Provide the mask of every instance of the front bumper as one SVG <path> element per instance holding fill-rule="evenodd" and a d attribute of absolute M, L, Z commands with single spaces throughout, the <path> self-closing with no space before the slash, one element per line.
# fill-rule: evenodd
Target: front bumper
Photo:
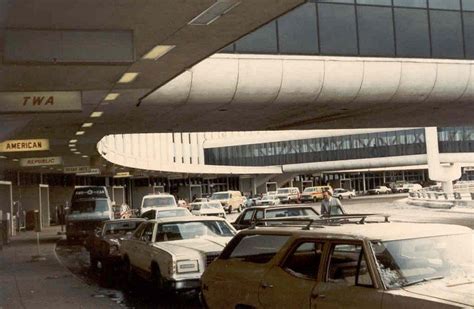
<path fill-rule="evenodd" d="M 196 289 L 200 289 L 201 285 L 201 280 L 199 279 L 187 279 L 183 280 L 178 280 L 180 281 L 173 280 L 169 280 L 165 282 L 165 288 L 171 290 L 183 290 Z"/>
<path fill-rule="evenodd" d="M 300 199 L 302 201 L 313 201 L 315 198 L 316 200 L 318 199 L 312 196 L 301 196 Z"/>

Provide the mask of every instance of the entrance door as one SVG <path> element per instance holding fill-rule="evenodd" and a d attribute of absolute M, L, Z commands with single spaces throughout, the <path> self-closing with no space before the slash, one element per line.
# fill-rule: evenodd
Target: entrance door
<path fill-rule="evenodd" d="M 194 197 L 195 198 L 201 198 L 202 196 L 202 186 L 200 185 L 190 185 L 190 199 L 188 200 L 192 201 Z"/>
<path fill-rule="evenodd" d="M 153 193 L 155 194 L 164 193 L 165 191 L 164 186 L 154 186 L 153 189 Z"/>
<path fill-rule="evenodd" d="M 41 228 L 50 226 L 50 222 L 49 195 L 49 186 L 47 185 L 39 185 L 39 194 L 40 208 L 41 224 Z"/>
<path fill-rule="evenodd" d="M 12 186 L 11 182 L 0 181 L 0 211 L 2 211 L 4 215 L 8 213 L 10 214 L 10 219 L 15 214 L 13 210 L 12 191 Z M 13 234 L 13 225 L 12 223 L 11 227 L 11 231 Z M 13 220 L 9 222 L 13 223 Z"/>
<path fill-rule="evenodd" d="M 276 182 L 267 182 L 266 185 L 266 192 L 273 191 L 277 191 L 278 186 Z"/>
<path fill-rule="evenodd" d="M 115 203 L 115 205 L 120 205 L 125 204 L 125 188 L 122 186 L 114 186 L 112 189 L 112 198 Z"/>

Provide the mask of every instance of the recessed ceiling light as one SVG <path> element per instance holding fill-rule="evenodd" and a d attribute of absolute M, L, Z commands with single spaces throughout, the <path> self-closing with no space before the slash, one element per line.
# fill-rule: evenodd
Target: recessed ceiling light
<path fill-rule="evenodd" d="M 0 159 L 6 159 L 8 157 L 1 155 L 0 154 Z"/>
<path fill-rule="evenodd" d="M 82 124 L 82 127 L 85 128 L 92 127 L 93 125 L 93 123 L 89 123 L 91 122 Z"/>
<path fill-rule="evenodd" d="M 117 99 L 120 94 L 118 93 L 109 93 L 104 99 L 104 101 L 112 101 Z"/>
<path fill-rule="evenodd" d="M 163 56 L 177 46 L 173 45 L 157 45 L 148 52 L 143 58 L 144 59 L 156 60 Z"/>
<path fill-rule="evenodd" d="M 20 160 L 18 159 L 14 158 L 16 159 L 12 159 L 12 161 L 17 162 Z"/>
<path fill-rule="evenodd" d="M 76 150 L 78 149 L 74 148 L 69 149 L 73 152 L 78 151 Z"/>
<path fill-rule="evenodd" d="M 237 0 L 221 0 L 217 1 L 207 9 L 201 13 L 193 19 L 187 24 L 191 25 L 209 25 L 215 21 L 223 15 L 227 13 L 241 3 Z"/>
<path fill-rule="evenodd" d="M 77 130 L 76 135 L 80 136 L 78 135 L 84 135 L 85 131 L 78 131 Z"/>
<path fill-rule="evenodd" d="M 78 154 L 78 155 L 82 153 L 77 151 L 75 152 L 74 153 L 74 154 Z"/>
<path fill-rule="evenodd" d="M 97 118 L 102 116 L 103 112 L 102 111 L 99 111 L 91 113 L 90 117 L 93 118 Z"/>
<path fill-rule="evenodd" d="M 70 144 L 67 146 L 72 147 L 76 147 L 76 144 Z"/>
<path fill-rule="evenodd" d="M 89 156 L 86 155 L 82 155 L 83 158 L 87 158 Z"/>
<path fill-rule="evenodd" d="M 73 139 L 69 140 L 69 143 L 72 144 L 77 142 L 77 139 Z"/>
<path fill-rule="evenodd" d="M 131 72 L 123 74 L 121 78 L 119 79 L 118 83 L 129 83 L 134 81 L 137 77 L 139 73 L 137 72 Z"/>

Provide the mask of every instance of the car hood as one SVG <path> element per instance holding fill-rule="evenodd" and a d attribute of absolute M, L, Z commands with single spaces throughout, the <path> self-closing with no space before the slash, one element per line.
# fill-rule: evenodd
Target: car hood
<path fill-rule="evenodd" d="M 220 252 L 233 237 L 216 237 L 206 236 L 204 237 L 192 239 L 163 242 L 154 244 L 154 246 L 158 248 L 163 249 L 173 254 L 178 255 L 184 255 L 188 254 L 193 251 L 198 253 L 205 254 L 211 252 Z"/>
<path fill-rule="evenodd" d="M 460 304 L 464 306 L 474 306 L 474 298 L 472 297 L 472 293 L 474 286 L 474 278 L 462 278 L 464 279 L 449 280 L 445 279 L 428 282 L 402 288 L 407 292 L 414 294 L 430 297 L 441 300 Z"/>

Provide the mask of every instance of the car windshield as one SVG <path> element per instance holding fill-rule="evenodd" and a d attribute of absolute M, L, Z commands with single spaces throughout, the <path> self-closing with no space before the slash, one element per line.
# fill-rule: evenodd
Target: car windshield
<path fill-rule="evenodd" d="M 175 201 L 173 197 L 169 197 L 163 196 L 164 197 L 159 197 L 145 198 L 143 205 L 143 208 L 150 207 L 172 207 L 177 206 Z"/>
<path fill-rule="evenodd" d="M 217 202 L 211 202 L 207 203 L 204 203 L 204 208 L 213 209 L 219 209 L 221 208 L 221 204 Z"/>
<path fill-rule="evenodd" d="M 187 209 L 183 208 L 175 208 L 177 209 L 163 210 L 157 212 L 157 217 L 160 218 L 174 217 L 185 216 L 191 215 Z"/>
<path fill-rule="evenodd" d="M 279 189 L 277 190 L 277 194 L 286 194 L 290 192 L 289 189 L 285 188 L 283 189 Z"/>
<path fill-rule="evenodd" d="M 76 201 L 72 202 L 71 206 L 70 211 L 73 214 L 88 213 L 101 212 L 105 212 L 109 210 L 109 208 L 108 203 L 106 199 L 95 199 L 97 200 Z"/>
<path fill-rule="evenodd" d="M 315 192 L 316 190 L 316 188 L 310 187 L 306 188 L 305 188 L 303 192 L 308 192 L 306 193 L 311 192 Z"/>
<path fill-rule="evenodd" d="M 266 210 L 266 218 L 273 218 L 294 217 L 303 216 L 312 218 L 319 219 L 319 217 L 316 211 L 310 208 L 304 208 L 290 207 L 292 208 L 276 209 Z"/>
<path fill-rule="evenodd" d="M 474 266 L 473 255 L 474 233 L 465 234 L 422 238 L 381 242 L 372 242 L 372 247 L 374 251 L 381 276 L 387 288 L 397 288 L 436 279 L 448 278 L 457 281 L 472 281 L 474 277 Z"/>
<path fill-rule="evenodd" d="M 235 233 L 226 221 L 219 221 L 203 221 L 181 222 L 167 223 L 159 225 L 159 233 L 157 233 L 157 241 L 170 241 L 188 239 L 194 239 L 207 236 L 220 237 L 231 237 L 235 235 Z"/>
<path fill-rule="evenodd" d="M 200 204 L 192 204 L 192 210 L 200 210 L 202 205 Z"/>
<path fill-rule="evenodd" d="M 210 199 L 212 200 L 216 200 L 227 199 L 229 198 L 229 194 L 227 193 L 214 193 L 211 197 Z"/>
<path fill-rule="evenodd" d="M 139 220 L 135 220 L 133 221 L 111 222 L 105 224 L 104 229 L 104 235 L 123 235 L 127 233 L 128 232 L 135 230 L 143 221 Z"/>

